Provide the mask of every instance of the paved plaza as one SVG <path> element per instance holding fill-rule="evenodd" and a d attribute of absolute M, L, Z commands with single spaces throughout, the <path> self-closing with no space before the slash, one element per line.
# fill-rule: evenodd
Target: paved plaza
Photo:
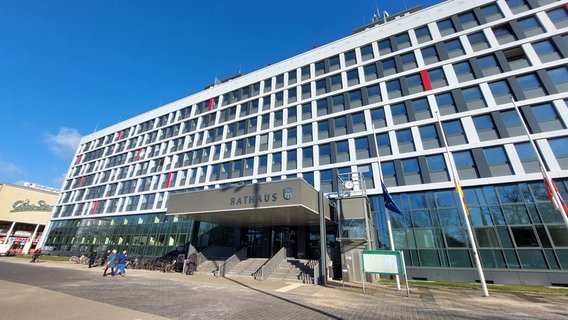
<path fill-rule="evenodd" d="M 0 295 L 2 299 L 0 319 L 119 319 L 123 320 L 178 319 L 515 319 L 568 319 L 568 296 L 557 294 L 542 294 L 490 291 L 490 297 L 482 297 L 481 290 L 411 286 L 410 298 L 390 284 L 367 284 L 365 295 L 358 285 L 344 287 L 339 282 L 325 287 L 277 281 L 257 281 L 246 278 L 217 278 L 206 275 L 187 276 L 177 273 L 162 273 L 157 271 L 127 270 L 126 277 L 102 277 L 102 270 L 98 268 L 89 269 L 84 265 L 48 261 L 32 264 L 25 259 L 1 257 L 0 262 Z"/>

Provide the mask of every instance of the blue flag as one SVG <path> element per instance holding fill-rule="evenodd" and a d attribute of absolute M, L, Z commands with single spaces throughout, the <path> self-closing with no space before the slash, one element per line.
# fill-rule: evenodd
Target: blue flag
<path fill-rule="evenodd" d="M 383 192 L 383 196 L 385 205 L 386 208 L 393 212 L 400 214 L 402 214 L 402 211 L 397 205 L 392 198 L 382 180 L 381 183 Z"/>

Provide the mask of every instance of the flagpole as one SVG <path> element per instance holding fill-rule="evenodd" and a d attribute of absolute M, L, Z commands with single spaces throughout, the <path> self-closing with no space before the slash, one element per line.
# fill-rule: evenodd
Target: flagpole
<path fill-rule="evenodd" d="M 524 128 L 527 133 L 527 137 L 529 140 L 536 154 L 540 169 L 542 174 L 545 181 L 546 187 L 552 189 L 548 196 L 552 195 L 551 200 L 556 208 L 561 212 L 563 219 L 568 228 L 568 216 L 564 206 L 563 200 L 560 199 L 555 189 L 555 185 L 552 179 L 548 174 L 542 158 L 536 145 L 536 143 L 532 137 L 531 138 L 530 132 L 521 112 L 516 103 L 513 97 L 511 97 L 511 101 L 517 114 L 519 117 Z"/>
<path fill-rule="evenodd" d="M 437 119 L 442 135 L 443 141 L 446 151 L 448 157 L 448 161 L 450 166 L 450 172 L 451 180 L 454 182 L 456 190 L 460 198 L 460 204 L 462 211 L 464 215 L 466 228 L 470 239 L 470 244 L 472 248 L 474 260 L 478 273 L 482 287 L 483 291 L 483 296 L 487 297 L 489 295 L 486 282 L 481 263 L 478 250 L 474 236 L 469 218 L 469 214 L 461 186 L 459 182 L 459 176 L 456 169 L 451 153 L 450 153 L 447 141 L 441 121 L 439 115 L 438 111 L 436 111 L 436 115 Z"/>
<path fill-rule="evenodd" d="M 387 228 L 390 245 L 390 250 L 393 251 L 395 250 L 394 240 L 391 223 L 390 214 L 389 210 L 385 207 L 385 216 L 387 224 Z M 381 183 L 384 183 L 383 180 L 381 165 L 380 161 L 378 143 L 376 137 L 375 128 L 373 124 L 372 126 L 373 136 L 376 150 L 377 154 L 377 159 L 379 174 L 379 178 Z M 400 278 L 398 274 L 395 276 L 397 285 L 397 290 L 401 291 Z"/>

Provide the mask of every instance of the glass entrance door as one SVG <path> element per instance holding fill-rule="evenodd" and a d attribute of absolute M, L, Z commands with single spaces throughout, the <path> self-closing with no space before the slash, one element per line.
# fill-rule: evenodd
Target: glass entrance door
<path fill-rule="evenodd" d="M 297 257 L 297 228 L 293 227 L 272 227 L 272 237 L 271 250 L 272 248 L 271 257 L 275 254 L 283 247 L 287 248 L 287 257 Z"/>
<path fill-rule="evenodd" d="M 263 234 L 262 230 L 252 229 L 245 229 L 242 235 L 241 247 L 247 247 L 247 257 L 261 257 L 262 253 L 262 240 Z"/>

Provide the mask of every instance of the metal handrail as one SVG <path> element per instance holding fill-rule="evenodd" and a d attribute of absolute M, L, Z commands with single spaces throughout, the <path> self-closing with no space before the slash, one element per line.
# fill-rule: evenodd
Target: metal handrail
<path fill-rule="evenodd" d="M 238 252 L 234 254 L 226 260 L 223 264 L 219 266 L 219 269 L 215 276 L 221 277 L 224 277 L 226 273 L 227 273 L 239 263 L 243 260 L 245 260 L 247 256 L 247 247 L 242 247 Z"/>
<path fill-rule="evenodd" d="M 266 280 L 280 265 L 287 257 L 287 251 L 285 247 L 283 247 L 271 258 L 257 271 L 253 274 L 254 280 Z"/>

